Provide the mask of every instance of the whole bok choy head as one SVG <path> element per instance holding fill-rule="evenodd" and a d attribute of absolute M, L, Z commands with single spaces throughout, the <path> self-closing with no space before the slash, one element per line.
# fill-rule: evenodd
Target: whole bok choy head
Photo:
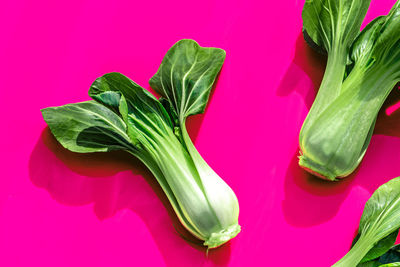
<path fill-rule="evenodd" d="M 400 78 L 400 5 L 398 1 L 387 16 L 380 17 L 371 22 L 364 30 L 355 37 L 368 5 L 369 1 L 358 0 L 340 1 L 307 1 L 303 10 L 304 28 L 313 41 L 325 48 L 328 54 L 328 61 L 323 80 L 315 101 L 302 127 L 299 140 L 301 152 L 299 163 L 305 169 L 325 179 L 334 180 L 338 177 L 344 177 L 352 173 L 362 160 L 370 141 L 378 112 L 388 95 Z M 317 11 L 318 16 L 312 17 L 313 8 Z"/>
<path fill-rule="evenodd" d="M 351 250 L 339 261 L 333 266 L 338 267 L 347 267 L 351 266 L 366 267 L 373 267 L 378 266 L 383 267 L 396 266 L 400 266 L 400 250 L 399 246 L 394 246 L 400 227 L 400 177 L 397 177 L 378 188 L 373 194 L 366 204 L 360 221 L 358 233 L 353 243 Z"/>
<path fill-rule="evenodd" d="M 42 109 L 43 116 L 57 140 L 66 148 L 75 152 L 98 152 L 114 150 L 125 150 L 141 160 L 152 172 L 167 196 L 179 219 L 186 229 L 210 248 L 222 245 L 240 232 L 238 221 L 239 208 L 237 198 L 232 190 L 209 166 L 200 155 L 193 144 L 186 130 L 185 121 L 188 116 L 204 112 L 212 86 L 224 62 L 225 52 L 221 49 L 200 47 L 194 40 L 180 40 L 166 54 L 158 71 L 150 81 L 150 85 L 163 96 L 160 101 L 136 83 L 119 73 L 109 73 L 97 79 L 90 88 L 89 95 L 95 100 L 56 107 Z"/>

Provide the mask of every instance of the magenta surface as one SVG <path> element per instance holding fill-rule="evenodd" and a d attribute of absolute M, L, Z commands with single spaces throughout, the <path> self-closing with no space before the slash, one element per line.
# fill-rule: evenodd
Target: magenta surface
<path fill-rule="evenodd" d="M 400 93 L 397 88 L 390 96 L 379 116 L 376 131 L 365 159 L 356 173 L 342 182 L 334 183 L 320 181 L 307 174 L 297 166 L 299 129 L 312 103 L 323 73 L 325 59 L 311 51 L 305 44 L 301 35 L 301 11 L 305 0 L 257 1 L 253 0 L 155 1 L 66 1 L 25 1 L 3 0 L 0 12 L 0 89 L 2 106 L 0 204 L 0 266 L 59 266 L 165 266 L 169 267 L 208 266 L 330 266 L 348 251 L 366 200 L 379 185 L 400 174 Z M 181 38 L 193 38 L 203 46 L 215 46 L 226 50 L 227 58 L 206 113 L 189 121 L 189 129 L 198 149 L 207 161 L 235 191 L 240 203 L 240 223 L 243 231 L 228 244 L 209 252 L 207 257 L 204 249 L 183 239 L 178 232 L 182 230 L 151 174 L 137 161 L 122 153 L 81 155 L 66 151 L 52 138 L 40 113 L 41 108 L 88 100 L 87 90 L 93 80 L 106 72 L 117 71 L 128 76 L 146 88 L 150 77 L 155 73 L 167 49 Z M 395 0 L 373 0 L 366 21 L 378 15 L 386 14 Z"/>

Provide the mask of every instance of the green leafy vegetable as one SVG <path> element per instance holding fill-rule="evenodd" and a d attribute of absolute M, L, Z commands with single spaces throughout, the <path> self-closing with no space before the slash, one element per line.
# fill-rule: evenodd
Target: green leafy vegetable
<path fill-rule="evenodd" d="M 400 266 L 400 245 L 396 245 L 392 247 L 386 252 L 386 253 L 379 257 L 370 261 L 365 262 L 358 265 L 356 266 L 359 267 L 374 267 L 378 266 L 381 267 Z M 396 230 L 395 234 L 399 233 Z"/>
<path fill-rule="evenodd" d="M 299 165 L 311 172 L 325 179 L 334 180 L 338 177 L 344 177 L 352 173 L 362 160 L 370 141 L 378 112 L 388 95 L 400 78 L 400 6 L 399 1 L 395 4 L 389 14 L 378 18 L 373 21 L 355 38 L 356 33 L 367 9 L 369 1 L 356 0 L 350 1 L 307 1 L 304 7 L 303 16 L 305 29 L 315 43 L 326 49 L 328 53 L 328 61 L 325 75 L 315 101 L 302 127 L 299 140 L 301 152 Z M 313 18 L 311 14 L 314 8 L 319 15 Z M 339 10 L 347 10 L 341 14 Z M 329 13 L 330 20 L 326 19 Z"/>
<path fill-rule="evenodd" d="M 182 127 L 187 116 L 203 113 L 207 104 L 211 88 L 221 68 L 225 58 L 225 51 L 217 48 L 203 48 L 192 42 L 179 42 L 172 47 L 164 58 L 160 67 L 156 74 L 150 79 L 149 83 L 151 87 L 168 100 L 175 112 L 179 118 L 179 122 Z"/>
<path fill-rule="evenodd" d="M 361 261 L 363 264 L 363 262 L 367 262 L 375 259 L 378 258 L 386 253 L 387 253 L 388 250 L 392 248 L 395 243 L 398 233 L 398 231 L 394 231 L 393 233 L 382 239 L 377 243 L 373 246 L 373 248 L 369 250 L 367 254 L 365 255 Z M 353 246 L 358 240 L 360 236 L 360 234 L 359 233 L 353 241 Z"/>
<path fill-rule="evenodd" d="M 91 101 L 43 109 L 42 113 L 53 134 L 64 147 L 74 152 L 100 152 L 120 149 L 127 151 L 141 160 L 152 172 L 166 194 L 182 224 L 196 237 L 204 241 L 204 245 L 212 248 L 222 245 L 240 232 L 238 221 L 239 208 L 237 198 L 232 190 L 209 166 L 199 154 L 186 131 L 185 122 L 188 116 L 204 112 L 211 89 L 225 59 L 225 52 L 221 49 L 200 47 L 194 40 L 180 40 L 168 51 L 158 71 L 150 81 L 151 86 L 164 97 L 160 101 L 133 81 L 119 73 L 109 73 L 95 80 L 88 93 L 96 101 Z"/>
<path fill-rule="evenodd" d="M 372 262 L 363 263 L 356 266 L 359 267 L 395 267 L 400 266 L 400 262 L 389 263 L 387 264 L 381 264 L 380 262 L 374 261 L 370 261 Z"/>
<path fill-rule="evenodd" d="M 99 152 L 124 149 L 135 149 L 130 143 L 129 137 L 126 132 L 126 125 L 123 120 L 110 110 L 102 105 L 94 101 L 81 102 L 83 103 L 71 104 L 59 107 L 53 107 L 42 110 L 42 114 L 49 126 L 53 134 L 64 147 L 74 152 L 86 153 L 87 152 Z"/>
<path fill-rule="evenodd" d="M 400 264 L 400 245 L 395 245 L 383 255 L 380 257 L 379 257 L 378 261 L 382 263 L 390 263 L 399 262 Z"/>
<path fill-rule="evenodd" d="M 357 264 L 362 263 L 359 266 L 382 266 L 382 264 L 393 264 L 388 266 L 396 266 L 400 260 L 398 246 L 392 247 L 397 236 L 400 225 L 400 177 L 397 177 L 378 188 L 367 202 L 364 208 L 359 227 L 359 234 L 354 245 L 348 253 L 338 262 L 333 266 L 358 266 Z"/>
<path fill-rule="evenodd" d="M 320 89 L 307 119 L 312 120 L 314 116 L 318 115 L 330 101 L 339 95 L 342 81 L 344 76 L 350 48 L 359 31 L 361 24 L 369 6 L 370 0 L 306 0 L 302 14 L 304 31 L 318 47 L 327 52 L 328 56 L 327 68 Z"/>

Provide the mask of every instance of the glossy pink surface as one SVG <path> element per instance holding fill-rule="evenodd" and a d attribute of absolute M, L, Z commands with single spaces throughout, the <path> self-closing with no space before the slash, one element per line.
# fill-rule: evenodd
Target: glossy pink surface
<path fill-rule="evenodd" d="M 298 134 L 302 123 L 311 105 L 323 73 L 324 59 L 306 46 L 301 35 L 301 12 L 304 0 L 267 1 L 263 0 L 201 1 L 67 1 L 27 1 L 3 0 L 0 12 L 0 84 L 2 108 L 0 203 L 0 266 L 59 266 L 166 266 L 170 267 L 199 266 L 330 266 L 348 251 L 366 200 L 379 185 L 400 174 L 400 113 L 397 109 L 400 93 L 398 88 L 391 94 L 380 115 L 376 131 L 364 161 L 356 174 L 339 183 L 323 182 L 308 175 L 297 166 Z M 203 46 L 221 47 L 227 51 L 227 58 L 205 115 L 195 117 L 189 123 L 189 130 L 203 156 L 236 192 L 240 203 L 242 232 L 228 244 L 206 254 L 204 249 L 183 239 L 180 235 L 182 231 L 165 197 L 146 169 L 134 159 L 122 153 L 81 155 L 66 151 L 52 138 L 40 113 L 40 108 L 88 100 L 87 90 L 95 78 L 109 71 L 120 71 L 148 89 L 148 80 L 156 71 L 166 50 L 181 38 L 193 38 Z M 366 21 L 378 15 L 386 14 L 395 0 L 373 0 Z"/>

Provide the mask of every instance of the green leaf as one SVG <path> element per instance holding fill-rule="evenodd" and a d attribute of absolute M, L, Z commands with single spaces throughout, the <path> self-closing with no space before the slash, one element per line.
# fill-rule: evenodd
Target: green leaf
<path fill-rule="evenodd" d="M 178 116 L 175 111 L 170 101 L 169 100 L 162 97 L 159 100 L 162 105 L 163 105 L 167 112 L 170 116 L 171 120 L 172 121 L 174 126 L 179 126 L 179 120 Z"/>
<path fill-rule="evenodd" d="M 366 204 L 360 221 L 359 230 L 359 239 L 348 253 L 337 263 L 333 266 L 354 266 L 366 259 L 365 257 L 372 248 L 375 255 L 370 254 L 370 258 L 380 254 L 384 251 L 388 252 L 388 245 L 393 242 L 393 236 L 387 237 L 394 234 L 395 231 L 396 235 L 400 226 L 400 177 L 397 177 L 386 183 L 376 190 Z M 379 244 L 383 247 L 378 247 L 374 244 Z M 386 237 L 386 241 L 381 241 L 385 239 Z"/>
<path fill-rule="evenodd" d="M 364 59 L 364 64 L 368 64 L 368 60 L 375 44 L 376 39 L 379 38 L 380 32 L 382 26 L 386 20 L 386 16 L 381 16 L 376 18 L 366 26 L 363 30 L 357 37 L 352 46 L 350 53 L 351 60 L 354 62 L 359 62 Z"/>
<path fill-rule="evenodd" d="M 377 56 L 382 55 L 380 56 L 386 55 L 390 57 L 394 57 L 390 52 L 396 52 L 396 56 L 398 59 L 400 50 L 399 44 L 400 32 L 400 1 L 397 1 L 392 8 L 390 12 L 386 17 L 386 20 L 381 29 L 381 33 L 376 43 L 376 46 L 374 50 L 374 55 Z M 382 61 L 387 61 L 383 57 Z"/>
<path fill-rule="evenodd" d="M 400 245 L 395 245 L 397 246 L 393 246 L 392 248 L 379 258 L 379 262 L 382 263 L 389 263 L 400 262 Z"/>
<path fill-rule="evenodd" d="M 370 262 L 366 262 L 358 264 L 357 267 L 377 267 L 381 265 L 381 264 L 376 261 L 368 261 Z"/>
<path fill-rule="evenodd" d="M 152 143 L 154 138 L 165 134 L 170 135 L 173 130 L 173 125 L 167 112 L 161 103 L 149 92 L 125 76 L 119 73 L 108 73 L 97 79 L 92 85 L 89 91 L 89 95 L 94 99 L 106 105 L 111 105 L 116 109 L 118 108 L 118 112 L 124 120 L 128 127 L 128 135 L 134 143 L 140 143 L 148 147 L 152 147 Z M 118 107 L 117 101 L 109 101 L 108 98 L 110 92 L 116 95 L 120 95 Z"/>
<path fill-rule="evenodd" d="M 367 262 L 378 258 L 386 253 L 392 248 L 395 243 L 398 234 L 398 230 L 390 234 L 386 237 L 381 240 L 370 250 L 368 252 L 361 261 L 363 264 L 363 262 Z M 358 234 L 354 240 L 353 243 L 354 244 L 358 241 L 360 234 Z"/>
<path fill-rule="evenodd" d="M 313 42 L 328 52 L 335 48 L 335 46 L 341 45 L 348 49 L 360 30 L 360 27 L 370 4 L 370 0 L 306 0 L 302 13 L 304 29 Z"/>
<path fill-rule="evenodd" d="M 377 258 L 383 255 L 388 251 L 390 250 L 393 245 L 394 245 L 398 235 L 398 230 L 397 230 L 387 236 L 379 241 L 374 246 L 364 257 L 361 262 L 366 262 Z"/>
<path fill-rule="evenodd" d="M 194 40 L 181 40 L 174 45 L 166 54 L 157 72 L 149 81 L 151 87 L 170 102 L 181 123 L 183 122 L 186 117 L 204 112 L 210 93 L 213 84 L 223 64 L 225 57 L 225 51 L 218 48 L 208 48 L 200 47 Z"/>
<path fill-rule="evenodd" d="M 357 265 L 357 267 L 395 267 L 400 266 L 400 262 L 395 262 L 386 264 L 382 264 L 376 261 L 371 261 L 369 262 L 368 262 Z"/>
<path fill-rule="evenodd" d="M 355 77 L 366 75 L 370 76 L 376 73 L 380 76 L 387 76 L 386 80 L 400 79 L 400 4 L 399 0 L 393 7 L 388 15 L 379 17 L 374 20 L 366 26 L 364 30 L 360 33 L 354 42 L 350 52 L 350 56 L 354 66 L 354 71 L 350 72 L 349 80 L 351 80 Z"/>
<path fill-rule="evenodd" d="M 384 74 L 384 72 L 394 72 L 394 79 L 400 79 L 399 69 L 400 65 L 400 1 L 397 1 L 387 16 L 382 16 L 377 18 L 367 25 L 367 26 L 357 38 L 354 43 L 351 53 L 351 57 L 356 63 L 364 72 L 370 68 L 374 71 L 377 69 Z"/>
<path fill-rule="evenodd" d="M 360 221 L 360 226 L 359 231 L 361 235 L 367 235 L 375 243 L 389 235 L 400 228 L 400 178 L 398 177 L 388 182 L 377 189 L 365 205 L 364 211 Z"/>
<path fill-rule="evenodd" d="M 369 267 L 384 266 L 388 267 L 389 266 L 400 266 L 400 265 L 396 265 L 400 263 L 400 245 L 396 245 L 396 246 L 391 247 L 387 252 L 376 259 L 357 265 L 357 267 Z"/>
<path fill-rule="evenodd" d="M 162 105 L 151 93 L 134 82 L 122 74 L 114 72 L 106 74 L 95 80 L 89 91 L 89 95 L 94 99 L 106 105 L 110 105 L 111 102 L 114 107 L 118 105 L 117 101 L 110 101 L 106 100 L 106 96 L 111 93 L 123 95 L 128 105 L 129 113 L 133 113 L 144 120 L 150 120 L 155 122 L 159 125 L 171 127 L 172 125 L 170 117 Z"/>
<path fill-rule="evenodd" d="M 43 116 L 53 134 L 56 138 L 65 148 L 75 152 L 99 152 L 122 149 L 133 148 L 126 133 L 126 126 L 122 119 L 106 107 L 93 101 L 89 101 L 79 103 L 66 105 L 58 107 L 50 107 L 41 110 Z"/>

